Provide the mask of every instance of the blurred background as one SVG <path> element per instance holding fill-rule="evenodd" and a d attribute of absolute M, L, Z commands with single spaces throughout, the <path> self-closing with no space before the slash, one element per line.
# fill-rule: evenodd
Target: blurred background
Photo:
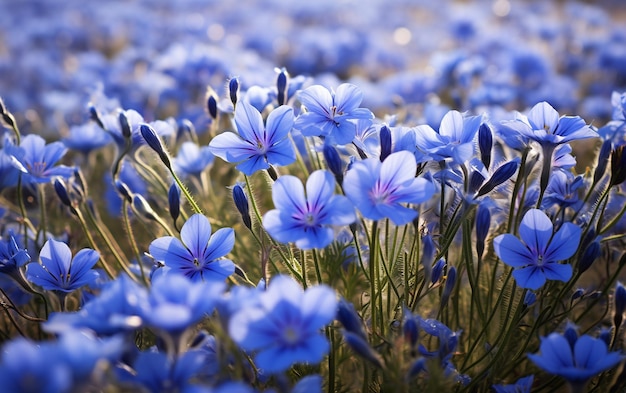
<path fill-rule="evenodd" d="M 148 120 L 160 118 L 189 119 L 201 130 L 204 119 L 204 97 L 208 85 L 224 97 L 226 80 L 238 75 L 243 89 L 256 85 L 270 89 L 276 81 L 276 68 L 285 67 L 292 77 L 299 76 L 332 87 L 345 80 L 357 84 L 365 93 L 364 105 L 381 115 L 414 106 L 430 124 L 449 108 L 477 111 L 492 107 L 522 110 L 545 99 L 562 113 L 581 115 L 592 124 L 600 126 L 611 116 L 610 92 L 626 90 L 626 8 L 620 0 L 595 2 L 486 0 L 478 1 L 380 0 L 319 0 L 312 2 L 283 0 L 243 1 L 203 0 L 111 0 L 107 1 L 1 0 L 0 5 L 0 94 L 25 131 L 51 135 L 63 134 L 69 126 L 86 121 L 88 101 L 116 100 L 124 109 L 136 109 Z"/>

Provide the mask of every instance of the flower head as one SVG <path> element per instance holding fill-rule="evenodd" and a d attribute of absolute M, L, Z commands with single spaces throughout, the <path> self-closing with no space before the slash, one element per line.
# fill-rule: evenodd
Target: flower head
<path fill-rule="evenodd" d="M 62 242 L 50 239 L 44 245 L 40 252 L 41 264 L 37 263 L 30 263 L 27 267 L 27 276 L 28 280 L 45 289 L 69 293 L 85 285 L 93 283 L 99 276 L 98 272 L 92 269 L 99 259 L 99 253 L 91 249 L 82 249 L 72 258 L 71 252 L 68 246 Z"/>
<path fill-rule="evenodd" d="M 309 177 L 306 184 L 306 193 L 299 179 L 290 175 L 281 176 L 273 185 L 272 196 L 276 209 L 268 211 L 263 218 L 263 225 L 271 236 L 283 243 L 294 242 L 299 249 L 323 248 L 330 244 L 334 238 L 333 225 L 348 225 L 355 221 L 356 217 L 353 206 L 345 196 L 339 195 L 334 195 L 335 179 L 329 171 L 319 170 L 312 173 Z"/>
<path fill-rule="evenodd" d="M 177 172 L 184 176 L 198 176 L 213 162 L 214 158 L 208 146 L 199 147 L 198 145 L 190 141 L 185 141 L 180 147 L 177 155 L 174 161 L 174 166 Z"/>
<path fill-rule="evenodd" d="M 533 140 L 543 145 L 550 145 L 554 146 L 570 142 L 574 140 L 584 139 L 597 136 L 599 135 L 586 124 L 583 119 L 577 116 L 559 116 L 558 112 L 547 102 L 540 102 L 533 107 L 528 113 L 527 117 L 521 116 L 514 120 L 502 123 L 504 127 L 519 134 L 523 137 Z"/>
<path fill-rule="evenodd" d="M 183 226 L 180 233 L 181 240 L 171 236 L 167 236 L 156 239 L 149 246 L 150 253 L 155 260 L 163 262 L 168 269 L 185 275 L 193 280 L 222 280 L 234 273 L 235 267 L 233 262 L 228 259 L 220 259 L 232 250 L 235 240 L 233 228 L 221 228 L 212 235 L 210 221 L 203 215 L 194 213 Z"/>
<path fill-rule="evenodd" d="M 431 182 L 423 178 L 415 178 L 417 166 L 414 155 L 406 151 L 400 151 L 389 155 L 382 164 L 379 159 L 371 158 L 355 162 L 345 176 L 343 184 L 344 190 L 347 196 L 361 212 L 364 217 L 374 220 L 379 220 L 383 218 L 390 218 L 397 226 L 406 224 L 417 216 L 417 211 L 401 205 L 403 203 L 420 203 L 426 201 L 434 194 L 435 188 Z"/>
<path fill-rule="evenodd" d="M 579 337 L 575 334 L 565 335 L 552 332 L 549 336 L 541 338 L 540 353 L 534 354 L 528 354 L 528 358 L 542 369 L 552 374 L 560 376 L 575 385 L 583 385 L 591 378 L 600 373 L 617 365 L 624 358 L 617 352 L 609 352 L 607 344 L 604 340 L 586 335 Z"/>
<path fill-rule="evenodd" d="M 235 121 L 239 135 L 229 132 L 222 133 L 214 138 L 209 144 L 209 148 L 212 153 L 230 163 L 237 163 L 237 169 L 248 176 L 257 171 L 269 168 L 270 164 L 282 166 L 290 164 L 296 160 L 295 151 L 288 137 L 294 123 L 293 109 L 287 106 L 278 107 L 270 113 L 265 126 L 260 112 L 246 101 L 240 101 L 235 110 Z"/>
<path fill-rule="evenodd" d="M 300 130 L 304 136 L 321 136 L 330 138 L 332 142 L 342 145 L 352 142 L 356 135 L 356 127 L 354 121 L 361 119 L 370 121 L 375 117 L 369 109 L 359 107 L 363 98 L 363 93 L 354 85 L 345 83 L 338 86 L 337 91 L 331 91 L 320 85 L 311 86 L 299 93 L 298 98 L 308 111 L 300 114 L 295 123 L 295 128 Z"/>
<path fill-rule="evenodd" d="M 564 223 L 557 232 L 553 234 L 553 224 L 544 212 L 537 209 L 531 209 L 525 215 L 520 225 L 519 231 L 521 240 L 511 234 L 500 235 L 494 239 L 494 249 L 499 258 L 508 265 L 514 268 L 513 275 L 520 287 L 536 290 L 543 286 L 547 279 L 565 281 L 569 280 L 572 275 L 572 266 L 568 264 L 562 264 L 558 262 L 570 258 L 576 251 L 580 242 L 581 228 L 572 223 Z"/>
<path fill-rule="evenodd" d="M 23 149 L 24 154 L 21 159 L 24 166 L 28 172 L 24 176 L 24 182 L 28 184 L 33 183 L 45 183 L 50 182 L 51 178 L 55 176 L 60 176 L 66 178 L 70 177 L 73 173 L 74 169 L 63 165 L 55 166 L 58 161 L 63 157 L 67 150 L 62 142 L 54 142 L 47 145 L 43 138 L 34 134 L 30 134 L 23 138 L 20 144 L 20 148 Z"/>
<path fill-rule="evenodd" d="M 334 319 L 337 305 L 337 301 L 333 290 L 323 285 L 310 287 L 305 291 L 289 276 L 278 276 L 273 278 L 267 291 L 260 293 L 258 303 L 252 306 L 244 307 L 234 314 L 229 323 L 229 334 L 245 351 L 256 351 L 255 364 L 266 373 L 276 373 L 284 371 L 296 363 L 306 363 L 315 364 L 320 362 L 329 349 L 329 343 L 320 330 Z"/>

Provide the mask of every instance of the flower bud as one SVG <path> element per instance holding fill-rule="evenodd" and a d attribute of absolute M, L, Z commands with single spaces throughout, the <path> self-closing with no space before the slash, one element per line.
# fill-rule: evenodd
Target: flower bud
<path fill-rule="evenodd" d="M 571 348 L 575 348 L 574 347 L 578 338 L 577 327 L 573 323 L 569 322 L 568 322 L 564 332 L 564 336 L 567 340 L 569 343 Z"/>
<path fill-rule="evenodd" d="M 238 183 L 233 187 L 232 192 L 233 198 L 235 205 L 241 216 L 245 226 L 252 231 L 252 225 L 251 218 L 249 210 L 249 205 L 248 200 L 242 188 Z"/>
<path fill-rule="evenodd" d="M 344 330 L 343 333 L 344 339 L 348 345 L 355 353 L 371 363 L 375 366 L 379 368 L 383 368 L 383 362 L 381 356 L 361 337 L 357 334 Z"/>
<path fill-rule="evenodd" d="M 611 154 L 611 175 L 610 186 L 616 186 L 622 184 L 626 179 L 626 155 L 624 152 L 626 145 L 622 145 L 614 149 Z"/>
<path fill-rule="evenodd" d="M 100 128 L 104 130 L 105 128 L 103 123 L 95 106 L 91 103 L 89 103 L 88 108 L 90 119 L 96 123 Z"/>
<path fill-rule="evenodd" d="M 338 303 L 336 318 L 343 326 L 347 331 L 357 335 L 366 341 L 367 337 L 363 327 L 362 320 L 354 308 L 353 304 L 347 301 L 343 298 L 341 298 Z"/>
<path fill-rule="evenodd" d="M 481 259 L 483 255 L 485 246 L 485 240 L 489 231 L 490 226 L 491 222 L 491 217 L 489 209 L 486 205 L 482 204 L 477 209 L 475 226 L 476 230 L 476 247 L 478 258 Z"/>
<path fill-rule="evenodd" d="M 427 370 L 426 363 L 426 359 L 425 357 L 421 357 L 412 363 L 407 372 L 407 377 L 409 380 L 416 376 L 422 372 Z"/>
<path fill-rule="evenodd" d="M 578 269 L 580 274 L 584 272 L 590 268 L 595 261 L 600 255 L 602 250 L 599 241 L 596 240 L 590 243 L 585 249 L 579 260 Z"/>
<path fill-rule="evenodd" d="M 610 140 L 605 140 L 602 145 L 598 154 L 598 160 L 597 165 L 594 172 L 593 184 L 596 184 L 602 177 L 605 174 L 611 152 L 612 148 L 612 144 Z"/>
<path fill-rule="evenodd" d="M 325 143 L 323 147 L 323 152 L 324 158 L 328 167 L 335 177 L 338 184 L 342 184 L 343 180 L 343 163 L 337 151 L 331 144 Z"/>
<path fill-rule="evenodd" d="M 536 297 L 537 298 L 535 293 L 531 291 L 527 291 L 525 295 L 524 302 L 524 306 L 529 307 L 533 305 L 536 301 Z"/>
<path fill-rule="evenodd" d="M 584 290 L 581 288 L 577 288 L 571 296 L 571 301 L 573 301 L 580 298 L 584 295 Z"/>
<path fill-rule="evenodd" d="M 209 87 L 207 90 L 206 95 L 206 99 L 207 111 L 210 117 L 214 120 L 216 120 L 218 115 L 218 99 L 217 95 L 213 89 Z"/>
<path fill-rule="evenodd" d="M 488 181 L 482 186 L 478 192 L 477 196 L 481 196 L 491 191 L 496 187 L 503 183 L 516 173 L 519 164 L 519 160 L 513 160 L 498 167 Z"/>
<path fill-rule="evenodd" d="M 175 223 L 180 214 L 180 191 L 176 183 L 173 183 L 170 187 L 168 193 L 168 199 L 170 215 Z"/>
<path fill-rule="evenodd" d="M 159 156 L 161 160 L 168 169 L 172 168 L 171 167 L 171 163 L 168 155 L 163 145 L 161 140 L 152 127 L 147 124 L 142 124 L 140 128 L 141 133 L 143 137 L 146 142 Z"/>
<path fill-rule="evenodd" d="M 598 338 L 602 340 L 606 343 L 607 347 L 610 347 L 611 343 L 612 335 L 612 329 L 610 328 L 605 328 L 603 327 L 600 332 Z"/>
<path fill-rule="evenodd" d="M 490 128 L 486 123 L 481 123 L 478 133 L 478 142 L 481 158 L 481 160 L 487 169 L 489 168 L 491 161 L 491 156 L 493 144 L 493 137 L 492 132 Z"/>
<path fill-rule="evenodd" d="M 142 195 L 138 194 L 134 194 L 132 198 L 132 205 L 136 212 L 140 215 L 148 219 L 156 221 L 157 219 L 157 215 L 151 207 L 146 199 Z"/>
<path fill-rule="evenodd" d="M 285 68 L 280 69 L 278 74 L 276 83 L 277 89 L 277 97 L 278 105 L 284 105 L 287 101 L 288 98 L 287 95 L 288 90 L 287 89 L 288 79 L 289 75 Z"/>
<path fill-rule="evenodd" d="M 423 267 L 424 271 L 424 281 L 426 282 L 431 280 L 433 267 L 434 257 L 435 259 L 436 248 L 432 236 L 428 234 L 422 237 L 422 254 L 420 259 L 420 263 Z"/>
<path fill-rule="evenodd" d="M 409 342 L 411 349 L 415 349 L 416 347 L 419 334 L 419 330 L 417 322 L 413 315 L 409 311 L 405 309 L 405 317 L 403 323 L 403 334 L 406 340 Z"/>
<path fill-rule="evenodd" d="M 444 259 L 442 259 L 438 260 L 432 268 L 431 282 L 434 284 L 440 280 L 445 264 L 446 264 Z"/>
<path fill-rule="evenodd" d="M 119 180 L 115 180 L 115 187 L 122 197 L 126 199 L 128 203 L 132 203 L 133 199 L 132 197 L 132 193 L 129 188 L 126 184 Z"/>
<path fill-rule="evenodd" d="M 132 131 L 128 118 L 125 113 L 124 111 L 120 111 L 118 117 L 118 119 L 123 137 L 127 139 L 131 138 Z"/>
<path fill-rule="evenodd" d="M 238 101 L 238 97 L 240 86 L 239 79 L 236 77 L 232 77 L 229 82 L 228 86 L 229 94 L 230 99 L 234 107 L 235 107 Z"/>
<path fill-rule="evenodd" d="M 72 202 L 69 193 L 65 184 L 63 180 L 59 178 L 57 178 L 54 183 L 54 188 L 56 193 L 63 204 L 68 207 L 72 207 Z"/>
<path fill-rule="evenodd" d="M 392 144 L 391 131 L 387 125 L 383 125 L 380 130 L 379 134 L 380 142 L 380 162 L 384 161 L 391 153 L 392 149 Z"/>

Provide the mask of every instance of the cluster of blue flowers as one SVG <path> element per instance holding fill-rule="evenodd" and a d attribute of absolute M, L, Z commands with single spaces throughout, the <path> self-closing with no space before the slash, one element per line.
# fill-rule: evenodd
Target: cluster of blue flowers
<path fill-rule="evenodd" d="M 41 84 L 14 88 L 0 81 L 0 273 L 0 386 L 10 392 L 144 391 L 153 392 L 489 391 L 518 392 L 557 390 L 567 385 L 571 391 L 619 391 L 626 383 L 623 329 L 626 222 L 626 88 L 622 65 L 626 36 L 616 28 L 608 43 L 602 41 L 613 23 L 608 14 L 590 5 L 520 4 L 497 0 L 486 16 L 471 4 L 433 7 L 424 2 L 393 2 L 386 10 L 394 23 L 395 51 L 377 43 L 385 27 L 345 29 L 333 35 L 333 45 L 323 46 L 329 27 L 357 23 L 335 14 L 355 4 L 324 1 L 316 5 L 269 2 L 294 18 L 290 23 L 271 22 L 263 7 L 232 14 L 215 1 L 209 5 L 232 19 L 229 26 L 202 17 L 199 1 L 180 2 L 179 20 L 152 37 L 145 31 L 163 28 L 158 12 L 174 12 L 169 4 L 148 11 L 156 20 L 121 38 L 106 23 L 113 16 L 103 13 L 87 43 L 80 18 L 57 32 L 55 49 L 68 56 L 66 68 L 81 67 L 76 79 L 43 93 L 64 70 L 53 69 L 41 74 Z M 411 30 L 414 9 L 431 16 L 451 13 L 431 32 L 448 35 L 454 48 L 431 57 L 437 76 L 409 73 L 405 48 L 437 50 Z M 528 32 L 528 43 L 539 39 L 551 49 L 560 48 L 565 40 L 583 47 L 559 51 L 562 60 L 549 60 L 519 37 L 506 40 L 485 37 L 501 28 L 482 24 L 493 19 Z M 9 34 L 10 51 L 35 46 L 23 67 L 8 67 L 12 73 L 39 70 L 40 47 L 52 38 L 40 29 L 26 29 L 21 41 Z M 243 18 L 258 10 L 254 23 L 273 23 L 286 32 L 303 28 L 298 37 L 308 43 L 307 53 L 275 32 L 243 29 Z M 174 39 L 199 34 L 225 46 L 214 55 L 214 47 Z M 85 97 L 73 92 L 96 75 L 101 86 Z M 71 124 L 58 141 L 48 133 L 62 117 Z M 264 49 L 271 35 L 276 56 L 246 55 L 248 49 Z M 36 12 L 27 2 L 15 7 L 14 17 Z M 39 124 L 24 94 L 30 94 L 43 119 Z M 324 29 L 314 27 L 314 19 L 333 13 Z M 549 28 L 540 23 L 543 14 L 561 17 Z M 586 12 L 574 25 L 562 16 Z M 385 58 L 390 64 L 373 66 L 364 60 Z M 68 22 L 67 4 L 54 9 Z M 138 1 L 114 16 L 136 12 Z M 587 91 L 585 99 L 573 100 L 574 92 Z M 133 82 L 132 95 L 123 82 L 128 76 Z M 142 52 L 148 49 L 166 53 L 152 57 Z M 239 39 L 226 27 L 241 28 Z M 86 50 L 100 44 L 98 56 Z M 63 116 L 50 116 L 49 109 L 60 110 Z M 375 0 L 372 10 L 388 6 Z M 590 30 L 598 35 L 580 40 Z"/>

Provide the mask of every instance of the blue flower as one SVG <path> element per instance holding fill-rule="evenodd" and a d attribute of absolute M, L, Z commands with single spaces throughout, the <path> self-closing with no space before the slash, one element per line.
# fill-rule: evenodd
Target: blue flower
<path fill-rule="evenodd" d="M 210 152 L 230 163 L 238 163 L 236 168 L 246 175 L 250 175 L 259 170 L 270 168 L 270 164 L 281 166 L 288 165 L 296 160 L 295 151 L 288 136 L 294 124 L 293 109 L 287 106 L 282 106 L 272 111 L 269 115 L 265 126 L 260 112 L 246 101 L 241 101 L 235 109 L 235 121 L 239 135 L 229 132 L 222 133 L 214 138 L 209 144 Z"/>
<path fill-rule="evenodd" d="M 214 157 L 208 146 L 199 147 L 195 142 L 185 141 L 180 147 L 174 162 L 175 169 L 181 176 L 199 176 L 213 161 Z"/>
<path fill-rule="evenodd" d="M 528 113 L 527 117 L 520 116 L 515 120 L 503 122 L 503 126 L 518 133 L 522 136 L 535 141 L 543 145 L 549 145 L 554 146 L 570 142 L 574 140 L 584 139 L 598 136 L 599 135 L 586 124 L 583 119 L 577 116 L 565 116 L 559 117 L 558 113 L 551 105 L 546 102 L 540 102 L 533 107 Z"/>
<path fill-rule="evenodd" d="M 100 275 L 92 268 L 99 260 L 99 253 L 91 249 L 82 249 L 72 258 L 71 252 L 68 246 L 62 242 L 50 239 L 44 245 L 40 252 L 41 264 L 37 263 L 31 263 L 27 265 L 27 276 L 28 280 L 40 286 L 44 289 L 69 293 L 83 286 L 93 283 Z"/>
<path fill-rule="evenodd" d="M 210 221 L 204 215 L 194 214 L 183 226 L 180 233 L 181 240 L 171 236 L 167 236 L 156 239 L 149 245 L 149 251 L 155 260 L 163 262 L 168 269 L 185 275 L 195 281 L 203 280 L 216 281 L 223 280 L 235 272 L 235 264 L 230 259 L 220 259 L 232 250 L 235 240 L 233 228 L 221 228 L 212 235 Z"/>
<path fill-rule="evenodd" d="M 13 276 L 17 270 L 31 260 L 30 256 L 26 250 L 20 249 L 13 234 L 10 234 L 7 241 L 0 240 L 0 273 L 4 273 Z"/>
<path fill-rule="evenodd" d="M 431 182 L 423 178 L 415 178 L 417 166 L 414 155 L 406 151 L 402 151 L 390 154 L 382 164 L 379 159 L 371 158 L 355 162 L 345 176 L 343 186 L 345 192 L 347 196 L 361 212 L 364 217 L 373 220 L 378 220 L 389 217 L 396 225 L 403 225 L 413 220 L 417 215 L 417 211 L 401 205 L 403 203 L 410 203 L 417 204 L 427 200 L 435 193 L 435 187 Z"/>
<path fill-rule="evenodd" d="M 529 359 L 542 369 L 548 373 L 560 376 L 575 385 L 583 385 L 591 378 L 617 365 L 623 358 L 619 352 L 609 352 L 606 342 L 599 338 L 594 338 L 588 335 L 577 337 L 574 330 L 574 334 L 564 335 L 556 333 L 552 333 L 546 337 L 542 337 L 540 347 L 540 353 L 527 355 Z"/>
<path fill-rule="evenodd" d="M 223 283 L 192 282 L 188 277 L 176 274 L 158 276 L 153 280 L 148 299 L 150 307 L 146 311 L 143 318 L 148 326 L 157 328 L 175 335 L 179 335 L 201 319 L 212 312 L 224 289 Z"/>
<path fill-rule="evenodd" d="M 536 290 L 543 286 L 547 279 L 565 281 L 569 280 L 572 275 L 572 266 L 568 264 L 562 264 L 558 262 L 570 258 L 577 250 L 581 235 L 581 228 L 572 223 L 564 223 L 557 232 L 553 234 L 553 224 L 545 213 L 537 209 L 531 209 L 524 216 L 519 228 L 521 240 L 511 234 L 500 235 L 494 239 L 494 250 L 498 257 L 505 263 L 514 268 L 513 275 L 519 287 Z"/>
<path fill-rule="evenodd" d="M 133 281 L 126 275 L 120 275 L 116 280 L 107 284 L 98 296 L 87 302 L 79 312 L 71 313 L 53 313 L 44 325 L 45 330 L 52 333 L 60 333 L 72 328 L 87 328 L 99 335 L 111 335 L 136 329 L 143 325 L 143 320 L 141 316 L 146 314 L 149 309 L 148 296 L 146 289 Z"/>
<path fill-rule="evenodd" d="M 286 370 L 296 363 L 318 364 L 330 348 L 328 341 L 319 330 L 334 320 L 337 304 L 335 293 L 331 288 L 323 285 L 310 287 L 305 291 L 289 276 L 276 276 L 271 280 L 268 290 L 259 294 L 259 302 L 255 306 L 243 307 L 230 319 L 228 331 L 232 339 L 246 351 L 256 351 L 255 363 L 265 374 L 279 373 Z"/>
<path fill-rule="evenodd" d="M 415 142 L 418 150 L 429 156 L 436 161 L 451 160 L 455 163 L 460 164 L 470 159 L 474 153 L 475 145 L 473 141 L 482 121 L 482 116 L 476 116 L 464 117 L 460 112 L 452 110 L 448 112 L 442 120 L 438 133 L 433 130 L 430 126 L 426 125 L 419 126 L 414 129 L 415 137 Z"/>
<path fill-rule="evenodd" d="M 102 130 L 95 122 L 89 122 L 84 124 L 70 127 L 69 135 L 62 140 L 63 144 L 70 149 L 76 150 L 86 155 L 92 151 L 107 145 L 113 140 L 110 135 Z"/>
<path fill-rule="evenodd" d="M 21 160 L 28 173 L 24 175 L 23 180 L 25 184 L 36 183 L 49 183 L 52 177 L 59 176 L 66 178 L 70 177 L 73 173 L 74 169 L 66 166 L 55 166 L 59 160 L 63 157 L 67 150 L 62 142 L 54 142 L 49 144 L 41 137 L 37 135 L 31 134 L 23 138 L 20 144 L 20 148 L 23 149 L 24 154 Z"/>
<path fill-rule="evenodd" d="M 345 83 L 338 86 L 336 92 L 331 91 L 320 85 L 316 85 L 309 87 L 298 94 L 299 101 L 306 107 L 307 112 L 300 114 L 296 120 L 294 127 L 302 132 L 306 136 L 319 136 L 328 137 L 332 142 L 342 145 L 352 142 L 356 135 L 356 127 L 354 121 L 360 119 L 371 120 L 375 117 L 370 110 L 365 108 L 359 108 L 363 98 L 363 93 L 354 85 Z"/>
<path fill-rule="evenodd" d="M 281 176 L 273 185 L 272 196 L 276 209 L 268 211 L 263 218 L 263 226 L 273 238 L 284 243 L 295 242 L 296 246 L 301 249 L 323 248 L 329 245 L 334 239 L 333 225 L 348 225 L 354 222 L 356 218 L 352 204 L 344 195 L 334 195 L 335 179 L 329 171 L 319 170 L 312 173 L 309 177 L 306 184 L 306 194 L 301 182 L 298 178 L 289 175 Z"/>

